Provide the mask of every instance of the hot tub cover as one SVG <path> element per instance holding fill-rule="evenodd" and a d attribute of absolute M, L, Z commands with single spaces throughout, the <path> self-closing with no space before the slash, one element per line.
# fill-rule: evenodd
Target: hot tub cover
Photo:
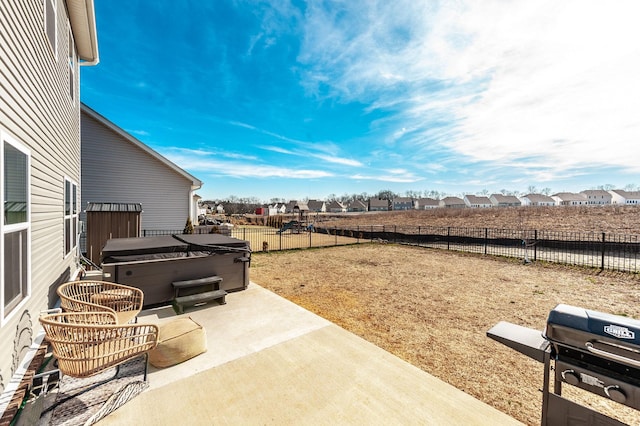
<path fill-rule="evenodd" d="M 120 238 L 108 240 L 102 251 L 102 260 L 103 264 L 131 261 L 170 258 L 180 257 L 199 256 L 210 254 L 234 252 L 250 252 L 248 241 L 238 239 L 219 234 L 185 234 L 167 236 L 132 238 Z"/>

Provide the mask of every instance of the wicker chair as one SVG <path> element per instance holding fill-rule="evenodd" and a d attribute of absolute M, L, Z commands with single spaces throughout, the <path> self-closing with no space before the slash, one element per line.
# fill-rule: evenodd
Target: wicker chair
<path fill-rule="evenodd" d="M 92 376 L 106 369 L 119 365 L 140 355 L 146 355 L 144 377 L 146 381 L 148 353 L 151 349 L 155 348 L 158 342 L 158 329 L 156 325 L 150 324 L 118 324 L 116 315 L 110 312 L 66 312 L 43 315 L 39 319 L 44 328 L 46 340 L 51 344 L 53 355 L 58 359 L 58 368 L 62 374 L 80 378 Z"/>
<path fill-rule="evenodd" d="M 90 280 L 83 280 L 64 283 L 56 289 L 61 301 L 61 306 L 65 312 L 110 312 L 116 316 L 118 324 L 126 324 L 136 319 L 143 306 L 143 291 L 137 288 L 109 282 Z"/>

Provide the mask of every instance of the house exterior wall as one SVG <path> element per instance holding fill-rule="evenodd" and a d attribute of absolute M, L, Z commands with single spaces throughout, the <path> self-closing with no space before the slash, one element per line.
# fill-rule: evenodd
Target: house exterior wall
<path fill-rule="evenodd" d="M 440 207 L 439 200 L 437 200 L 429 198 L 421 198 L 416 201 L 416 209 L 422 210 L 426 210 Z"/>
<path fill-rule="evenodd" d="M 464 208 L 467 206 L 466 205 L 463 199 L 456 197 L 445 197 L 444 199 L 440 200 L 440 206 L 446 208 Z"/>
<path fill-rule="evenodd" d="M 529 194 L 519 198 L 523 206 L 555 206 L 556 202 L 553 198 L 546 196 L 538 194 Z"/>
<path fill-rule="evenodd" d="M 356 200 L 348 206 L 347 211 L 350 212 L 363 212 L 367 211 L 367 206 L 359 200 Z"/>
<path fill-rule="evenodd" d="M 100 122 L 83 111 L 81 123 L 82 127 L 82 191 L 81 206 L 83 212 L 89 202 L 142 203 L 141 230 L 183 230 L 190 213 L 190 207 L 193 201 L 191 186 L 193 182 L 187 179 Z"/>
<path fill-rule="evenodd" d="M 470 195 L 466 195 L 463 199 L 466 206 L 473 208 L 489 208 L 493 206 L 490 200 L 486 197 L 482 197 Z"/>
<path fill-rule="evenodd" d="M 635 205 L 640 205 L 640 191 L 629 191 L 617 190 L 613 190 L 608 192 L 612 195 L 612 204 Z"/>
<path fill-rule="evenodd" d="M 555 200 L 557 206 L 572 206 L 587 205 L 587 196 L 581 193 L 579 194 L 569 193 L 559 193 L 550 197 Z"/>
<path fill-rule="evenodd" d="M 412 199 L 408 198 L 398 198 L 400 199 L 395 199 L 392 201 L 393 211 L 409 210 L 413 210 L 414 208 L 414 203 Z"/>
<path fill-rule="evenodd" d="M 45 31 L 44 6 L 43 1 L 18 2 L 10 0 L 0 0 L 0 117 L 0 134 L 3 146 L 6 141 L 18 143 L 28 154 L 28 212 L 27 279 L 28 285 L 26 298 L 8 313 L 3 305 L 0 322 L 0 391 L 11 392 L 9 382 L 33 341 L 41 336 L 41 328 L 38 322 L 39 312 L 53 306 L 56 300 L 55 291 L 58 285 L 77 274 L 79 266 L 76 249 L 65 255 L 64 238 L 64 195 L 65 179 L 80 184 L 80 139 L 79 68 L 75 54 L 71 67 L 69 62 L 70 27 L 65 4 L 62 0 L 55 1 L 55 49 L 51 47 Z M 3 274 L 7 272 L 3 251 L 0 255 Z M 4 167 L 0 177 L 4 186 Z"/>
<path fill-rule="evenodd" d="M 611 194 L 606 191 L 602 190 L 588 190 L 580 192 L 587 198 L 587 204 L 592 205 L 607 205 L 611 204 L 612 197 Z"/>
<path fill-rule="evenodd" d="M 388 211 L 389 209 L 389 204 L 387 199 L 383 200 L 372 198 L 370 198 L 368 205 L 369 203 L 368 210 L 371 211 Z"/>
<path fill-rule="evenodd" d="M 506 196 L 499 194 L 492 194 L 489 198 L 493 206 L 498 207 L 517 207 L 522 205 L 522 203 L 517 197 L 513 196 Z"/>
<path fill-rule="evenodd" d="M 612 197 L 612 204 L 617 204 L 615 205 L 621 204 L 625 204 L 626 200 L 618 191 L 610 191 L 610 193 Z"/>
<path fill-rule="evenodd" d="M 346 209 L 343 205 L 336 201 L 331 201 L 333 202 L 330 202 L 326 208 L 327 208 L 328 212 L 335 213 L 341 213 L 346 211 Z"/>

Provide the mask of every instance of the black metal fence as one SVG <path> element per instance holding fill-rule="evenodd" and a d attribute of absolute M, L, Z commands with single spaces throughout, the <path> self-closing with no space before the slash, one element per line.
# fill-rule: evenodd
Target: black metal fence
<path fill-rule="evenodd" d="M 250 241 L 252 251 L 280 250 L 353 244 L 375 241 L 401 243 L 433 248 L 515 258 L 528 262 L 541 261 L 618 271 L 633 272 L 640 272 L 640 236 L 602 233 L 572 232 L 478 228 L 368 225 L 337 228 L 333 227 L 316 227 L 313 231 L 303 230 L 279 230 L 274 228 L 256 227 L 236 227 L 229 229 L 222 229 L 217 231 L 236 238 Z M 144 236 L 179 234 L 183 231 L 152 231 L 148 230 L 143 232 Z M 211 227 L 198 227 L 193 232 L 200 233 L 211 233 Z"/>

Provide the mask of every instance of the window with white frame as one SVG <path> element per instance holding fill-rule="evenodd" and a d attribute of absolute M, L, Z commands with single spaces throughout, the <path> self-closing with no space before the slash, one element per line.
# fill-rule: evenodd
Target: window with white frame
<path fill-rule="evenodd" d="M 3 201 L 2 212 L 0 251 L 1 308 L 3 321 L 24 300 L 30 295 L 30 186 L 29 182 L 30 170 L 30 151 L 0 129 L 1 143 L 0 153 L 2 170 L 1 174 L 2 178 L 1 192 Z"/>
<path fill-rule="evenodd" d="M 44 18 L 45 24 L 45 31 L 55 58 L 57 56 L 57 15 L 56 6 L 57 0 L 44 0 L 44 8 L 45 14 Z"/>
<path fill-rule="evenodd" d="M 64 187 L 64 253 L 66 257 L 77 245 L 78 215 L 77 190 L 77 185 L 70 180 L 65 178 Z"/>

